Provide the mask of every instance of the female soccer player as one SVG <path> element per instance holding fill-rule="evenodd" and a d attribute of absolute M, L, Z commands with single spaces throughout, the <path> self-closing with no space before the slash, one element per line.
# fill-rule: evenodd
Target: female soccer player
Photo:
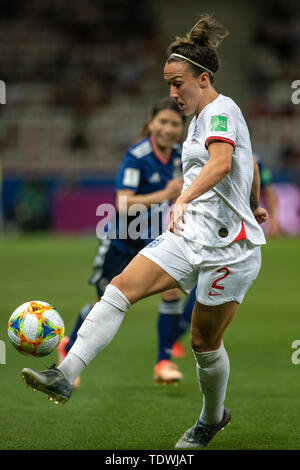
<path fill-rule="evenodd" d="M 256 171 L 259 171 L 260 188 L 257 188 L 258 195 L 262 195 L 269 216 L 268 219 L 268 224 L 267 237 L 278 237 L 281 233 L 280 223 L 278 215 L 278 202 L 275 190 L 272 184 L 272 179 L 270 170 L 264 166 L 258 154 L 255 153 L 253 158 Z M 193 289 L 185 305 L 184 310 L 180 318 L 177 328 L 177 333 L 176 340 L 173 346 L 173 351 L 178 352 L 178 357 L 183 357 L 185 353 L 184 349 L 179 340 L 182 336 L 190 327 L 193 306 L 195 302 L 195 289 Z M 177 355 L 173 353 L 173 358 Z"/>
<path fill-rule="evenodd" d="M 142 138 L 126 152 L 117 175 L 115 188 L 116 194 L 117 221 L 124 222 L 124 226 L 114 226 L 112 222 L 106 226 L 106 231 L 102 234 L 93 266 L 94 271 L 88 283 L 96 286 L 98 301 L 101 298 L 108 283 L 123 270 L 138 252 L 154 238 L 162 233 L 162 224 L 163 212 L 168 209 L 168 201 L 176 199 L 182 191 L 181 146 L 177 143 L 182 139 L 185 118 L 175 101 L 169 98 L 158 101 L 151 109 L 149 118 L 141 133 Z M 183 308 L 179 289 L 172 289 L 161 294 L 162 300 L 159 308 L 158 323 L 158 348 L 157 359 L 153 373 L 154 380 L 158 383 L 166 383 L 179 382 L 182 378 L 182 374 L 178 369 L 177 365 L 170 361 L 172 345 L 176 338 L 178 325 Z M 58 349 L 59 363 L 65 357 L 76 340 L 78 330 L 94 304 L 88 304 L 81 309 L 70 336 L 64 338 Z M 143 219 L 146 225 L 146 231 L 136 238 L 132 238 L 128 232 L 124 237 L 123 229 L 127 232 L 130 225 L 134 220 L 134 215 L 128 217 L 128 212 L 134 209 L 134 204 L 142 204 L 145 210 Z M 79 385 L 79 376 L 73 384 L 76 389 Z M 127 203 L 125 209 L 120 208 L 122 201 Z M 117 234 L 112 233 L 113 229 Z"/>
<path fill-rule="evenodd" d="M 180 449 L 205 447 L 215 434 L 230 421 L 230 412 L 224 405 L 229 369 L 229 359 L 223 343 L 223 334 L 233 318 L 248 289 L 257 276 L 261 265 L 260 246 L 265 243 L 265 237 L 258 223 L 267 219 L 267 212 L 258 206 L 257 194 L 251 194 L 252 187 L 258 187 L 253 179 L 254 172 L 250 137 L 243 115 L 233 100 L 218 93 L 212 84 L 219 66 L 217 48 L 228 32 L 210 16 L 204 15 L 184 38 L 179 37 L 168 47 L 168 56 L 164 69 L 164 76 L 170 86 L 170 96 L 174 98 L 185 115 L 194 115 L 182 153 L 184 184 L 181 195 L 177 198 L 170 216 L 169 230 L 145 247 L 107 287 L 101 301 L 94 306 L 79 331 L 76 342 L 58 369 L 53 367 L 45 371 L 37 372 L 30 369 L 23 369 L 22 374 L 28 384 L 50 395 L 57 401 L 67 401 L 71 395 L 73 380 L 112 339 L 122 322 L 125 313 L 132 304 L 147 296 L 180 286 L 185 292 L 189 292 L 197 282 L 196 299 L 193 311 L 191 327 L 191 343 L 196 361 L 198 378 L 203 398 L 203 406 L 199 417 L 194 425 L 184 433 L 175 446 Z"/>

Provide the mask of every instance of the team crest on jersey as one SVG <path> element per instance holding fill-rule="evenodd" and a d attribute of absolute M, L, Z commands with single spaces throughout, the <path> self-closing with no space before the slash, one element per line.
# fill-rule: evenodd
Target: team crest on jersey
<path fill-rule="evenodd" d="M 152 248 L 156 246 L 161 243 L 164 239 L 163 236 L 160 236 L 158 237 L 149 243 L 146 247 L 147 248 Z"/>
<path fill-rule="evenodd" d="M 149 182 L 152 183 L 159 183 L 161 180 L 160 174 L 158 172 L 154 172 L 156 173 L 153 173 L 149 179 Z"/>

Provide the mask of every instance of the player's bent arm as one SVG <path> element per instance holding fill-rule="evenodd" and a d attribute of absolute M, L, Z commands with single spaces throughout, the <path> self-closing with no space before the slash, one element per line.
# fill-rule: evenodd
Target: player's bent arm
<path fill-rule="evenodd" d="M 186 205 L 190 202 L 211 189 L 223 179 L 229 173 L 231 169 L 232 155 L 234 150 L 232 145 L 224 142 L 214 142 L 208 145 L 209 158 L 208 162 L 204 165 L 201 171 L 192 183 L 177 199 L 172 209 L 168 229 L 173 233 L 179 236 L 183 229 L 181 223 L 185 223 L 185 219 L 184 214 Z"/>
<path fill-rule="evenodd" d="M 253 155 L 254 170 L 253 179 L 250 196 L 250 206 L 252 211 L 259 207 L 260 191 L 260 178 L 259 169 L 255 158 Z"/>
<path fill-rule="evenodd" d="M 260 194 L 260 175 L 258 166 L 255 158 L 253 155 L 254 168 L 254 172 L 252 185 L 250 195 L 250 207 L 256 219 L 259 224 L 265 223 L 269 216 L 265 208 L 259 206 Z"/>
<path fill-rule="evenodd" d="M 211 189 L 219 183 L 229 173 L 231 169 L 232 155 L 234 150 L 232 144 L 221 142 L 214 142 L 208 145 L 209 158 L 208 162 L 204 165 L 201 171 L 190 186 L 180 195 L 176 202 L 178 202 L 186 204 L 190 202 Z"/>
<path fill-rule="evenodd" d="M 157 204 L 161 203 L 166 200 L 171 200 L 177 198 L 181 192 L 182 186 L 182 181 L 180 178 L 176 178 L 169 181 L 164 189 L 156 191 L 151 193 L 145 194 L 137 194 L 132 190 L 121 190 L 117 191 L 116 196 L 116 206 L 118 211 L 122 213 L 127 213 L 130 207 L 135 204 L 140 204 L 144 206 L 146 211 L 153 204 Z"/>

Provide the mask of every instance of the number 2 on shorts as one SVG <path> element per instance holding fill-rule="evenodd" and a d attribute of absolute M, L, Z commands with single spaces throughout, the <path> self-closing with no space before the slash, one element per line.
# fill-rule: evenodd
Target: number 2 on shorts
<path fill-rule="evenodd" d="M 225 274 L 214 280 L 214 281 L 211 286 L 211 289 L 215 289 L 224 290 L 224 286 L 220 285 L 218 285 L 218 281 L 219 282 L 228 276 L 230 272 L 228 268 L 226 267 L 224 267 L 217 270 L 218 273 L 225 272 Z M 209 294 L 207 294 L 213 296 L 220 295 L 222 294 L 220 293 L 214 293 L 210 290 Z"/>

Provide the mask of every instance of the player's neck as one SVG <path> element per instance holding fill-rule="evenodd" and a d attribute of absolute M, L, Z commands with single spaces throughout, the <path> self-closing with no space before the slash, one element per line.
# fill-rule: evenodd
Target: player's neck
<path fill-rule="evenodd" d="M 158 158 L 158 159 L 164 161 L 162 162 L 167 162 L 169 161 L 172 148 L 170 147 L 162 147 L 157 144 L 154 140 L 152 136 L 151 139 L 150 137 L 151 143 L 154 153 Z"/>
<path fill-rule="evenodd" d="M 203 91 L 203 95 L 201 101 L 197 110 L 195 114 L 197 118 L 201 112 L 207 105 L 215 100 L 219 95 L 217 91 L 212 87 L 210 87 Z"/>

